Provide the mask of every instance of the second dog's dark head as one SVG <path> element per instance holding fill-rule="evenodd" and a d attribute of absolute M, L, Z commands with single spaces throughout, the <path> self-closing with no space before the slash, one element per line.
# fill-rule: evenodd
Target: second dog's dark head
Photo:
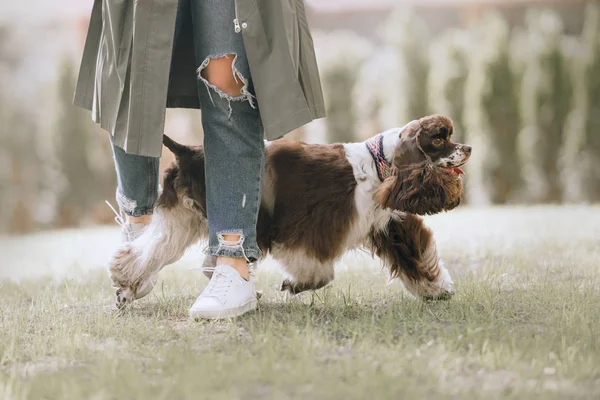
<path fill-rule="evenodd" d="M 471 154 L 471 146 L 452 142 L 453 126 L 452 122 L 448 117 L 437 115 L 432 115 L 410 122 L 400 132 L 395 148 L 394 160 L 395 174 L 384 181 L 378 196 L 380 202 L 384 207 L 421 215 L 432 214 L 453 209 L 460 204 L 463 192 L 462 179 L 463 172 L 461 168 L 468 160 Z"/>

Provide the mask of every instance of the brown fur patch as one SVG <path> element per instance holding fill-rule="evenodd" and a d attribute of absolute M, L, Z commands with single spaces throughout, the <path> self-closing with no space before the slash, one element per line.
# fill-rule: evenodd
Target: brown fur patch
<path fill-rule="evenodd" d="M 266 255 L 270 251 L 273 240 L 273 222 L 272 217 L 263 205 L 260 206 L 257 224 L 257 243 L 263 254 Z"/>
<path fill-rule="evenodd" d="M 422 219 L 415 215 L 407 214 L 402 221 L 394 220 L 390 220 L 385 231 L 372 231 L 370 237 L 373 252 L 390 268 L 390 278 L 405 277 L 414 281 L 426 280 L 431 281 L 435 280 L 439 271 L 431 271 L 428 266 L 423 265 L 422 261 L 422 257 L 429 244 L 433 239 L 433 234 L 430 229 L 425 226 Z"/>
<path fill-rule="evenodd" d="M 344 241 L 357 214 L 354 203 L 354 194 L 356 183 L 351 165 L 347 159 L 342 145 L 313 145 L 287 140 L 279 140 L 268 146 L 265 152 L 266 163 L 275 171 L 275 200 L 272 215 L 263 204 L 260 208 L 257 226 L 257 239 L 259 247 L 265 253 L 271 249 L 273 243 L 282 243 L 289 250 L 302 249 L 309 255 L 321 261 L 327 261 L 341 256 L 345 250 Z M 191 198 L 205 216 L 205 202 L 204 155 L 202 147 L 190 148 L 165 139 L 165 144 L 177 156 L 177 162 L 166 171 L 163 186 L 163 192 L 158 201 L 158 207 L 173 207 L 184 198 Z"/>
<path fill-rule="evenodd" d="M 169 209 L 175 206 L 184 199 L 189 199 L 193 200 L 195 208 L 206 216 L 205 182 L 204 165 L 204 152 L 202 146 L 196 146 L 194 147 L 181 145 L 171 140 L 168 136 L 164 135 L 163 142 L 167 148 L 173 152 L 176 157 L 176 162 L 172 163 L 165 172 L 163 182 L 163 190 L 157 202 L 157 206 Z"/>
<path fill-rule="evenodd" d="M 344 243 L 357 214 L 354 202 L 356 183 L 352 167 L 346 157 L 343 145 L 313 145 L 281 139 L 267 148 L 266 161 L 276 173 L 275 191 L 276 195 L 273 213 L 273 227 L 272 238 L 273 242 L 285 244 L 286 249 L 304 249 L 308 255 L 324 262 L 341 256 L 345 250 Z"/>

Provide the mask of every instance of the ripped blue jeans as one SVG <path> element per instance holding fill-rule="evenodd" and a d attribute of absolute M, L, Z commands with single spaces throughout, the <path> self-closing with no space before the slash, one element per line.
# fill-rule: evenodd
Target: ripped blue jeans
<path fill-rule="evenodd" d="M 260 202 L 264 160 L 263 128 L 253 89 L 247 58 L 241 34 L 234 30 L 235 9 L 234 0 L 180 0 L 175 35 L 180 35 L 181 21 L 185 12 L 192 12 L 195 54 L 198 67 L 198 94 L 202 109 L 201 113 L 204 135 L 206 194 L 207 215 L 209 228 L 209 243 L 207 255 L 245 258 L 250 262 L 260 258 L 261 252 L 257 244 L 256 227 Z M 122 210 L 130 216 L 150 215 L 158 195 L 159 159 L 128 154 L 121 148 L 113 146 L 118 180 L 117 201 Z M 201 73 L 211 60 L 229 55 L 234 57 L 232 73 L 236 80 L 241 80 L 244 84 L 239 97 L 230 96 L 202 77 Z M 228 234 L 240 235 L 240 241 L 234 243 L 226 241 L 223 236 Z"/>

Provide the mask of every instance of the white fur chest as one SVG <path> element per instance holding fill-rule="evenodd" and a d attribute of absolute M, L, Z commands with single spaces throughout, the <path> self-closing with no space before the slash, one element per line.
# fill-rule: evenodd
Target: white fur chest
<path fill-rule="evenodd" d="M 382 209 L 373 197 L 381 184 L 377 175 L 375 164 L 369 152 L 364 143 L 351 143 L 345 145 L 346 155 L 352 166 L 357 184 L 354 201 L 358 214 L 357 220 L 347 238 L 346 248 L 356 248 L 364 245 L 367 238 L 372 229 L 380 230 L 385 228 L 389 220 L 394 216 L 400 216 L 401 213 L 388 209 Z"/>

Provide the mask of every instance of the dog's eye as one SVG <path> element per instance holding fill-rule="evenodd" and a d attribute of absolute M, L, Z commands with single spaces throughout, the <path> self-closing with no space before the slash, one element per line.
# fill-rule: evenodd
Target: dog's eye
<path fill-rule="evenodd" d="M 432 144 L 437 147 L 441 146 L 444 142 L 444 140 L 440 138 L 435 138 L 434 140 L 433 138 Z"/>

